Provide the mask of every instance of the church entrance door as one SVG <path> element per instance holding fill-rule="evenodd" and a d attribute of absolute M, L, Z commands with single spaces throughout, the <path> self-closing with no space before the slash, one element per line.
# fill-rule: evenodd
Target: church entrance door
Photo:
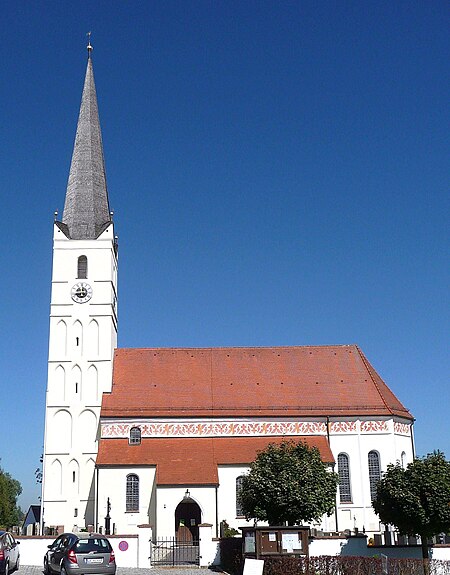
<path fill-rule="evenodd" d="M 195 501 L 190 498 L 186 498 L 180 503 L 178 505 L 175 511 L 175 530 L 177 543 L 190 543 L 198 546 L 199 534 L 199 525 L 201 522 L 201 511 L 199 506 Z"/>
<path fill-rule="evenodd" d="M 186 495 L 176 508 L 175 513 L 175 538 L 164 538 L 153 541 L 152 548 L 152 558 L 151 560 L 153 565 L 199 565 L 200 560 L 199 555 L 199 525 L 201 522 L 201 510 L 198 504 L 188 496 L 189 492 Z"/>

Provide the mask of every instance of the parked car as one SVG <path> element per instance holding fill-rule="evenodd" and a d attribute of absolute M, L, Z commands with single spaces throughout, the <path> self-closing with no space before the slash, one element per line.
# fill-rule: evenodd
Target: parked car
<path fill-rule="evenodd" d="M 15 540 L 14 536 L 10 533 L 2 530 L 0 530 L 0 575 L 7 575 L 13 571 L 17 570 L 19 567 L 20 555 L 18 546 L 19 542 Z"/>
<path fill-rule="evenodd" d="M 116 565 L 114 552 L 108 539 L 104 536 L 100 534 L 76 533 L 64 533 L 57 538 L 52 544 L 48 546 L 48 550 L 44 558 L 44 574 L 49 575 L 57 574 L 64 575 L 88 575 L 92 574 L 101 575 L 115 575 L 116 571 Z"/>

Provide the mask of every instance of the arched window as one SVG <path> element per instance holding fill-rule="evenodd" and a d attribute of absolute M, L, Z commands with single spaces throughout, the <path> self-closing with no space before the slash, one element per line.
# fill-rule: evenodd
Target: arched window
<path fill-rule="evenodd" d="M 239 499 L 240 494 L 242 487 L 243 480 L 243 476 L 238 476 L 236 479 L 236 516 L 239 517 L 243 516 L 243 512 L 240 500 Z"/>
<path fill-rule="evenodd" d="M 403 451 L 401 454 L 401 466 L 404 470 L 406 467 L 406 453 Z"/>
<path fill-rule="evenodd" d="M 351 488 L 350 479 L 349 458 L 347 454 L 341 453 L 337 457 L 338 464 L 339 486 L 340 499 L 340 503 L 351 503 L 352 501 Z"/>
<path fill-rule="evenodd" d="M 368 455 L 369 480 L 370 486 L 370 493 L 371 501 L 375 500 L 377 493 L 377 483 L 381 478 L 380 455 L 375 451 L 370 451 Z"/>
<path fill-rule="evenodd" d="M 134 445 L 139 445 L 141 442 L 141 429 L 138 427 L 132 427 L 130 430 L 129 444 Z"/>
<path fill-rule="evenodd" d="M 139 511 L 139 477 L 134 474 L 129 474 L 126 479 L 126 512 L 134 512 Z"/>
<path fill-rule="evenodd" d="M 77 273 L 77 278 L 80 279 L 86 279 L 87 277 L 87 257 L 83 255 L 78 258 Z"/>

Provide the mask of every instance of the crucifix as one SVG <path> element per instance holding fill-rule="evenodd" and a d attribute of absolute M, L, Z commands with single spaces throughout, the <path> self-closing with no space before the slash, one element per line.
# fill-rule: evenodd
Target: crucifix
<path fill-rule="evenodd" d="M 87 47 L 88 53 L 88 58 L 90 58 L 91 52 L 93 49 L 90 42 L 91 33 L 90 31 L 86 34 L 88 38 L 88 43 Z"/>

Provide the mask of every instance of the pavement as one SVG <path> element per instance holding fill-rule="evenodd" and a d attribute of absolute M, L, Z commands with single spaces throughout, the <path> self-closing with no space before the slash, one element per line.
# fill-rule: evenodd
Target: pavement
<path fill-rule="evenodd" d="M 189 567 L 179 566 L 177 567 L 155 567 L 142 569 L 134 568 L 122 568 L 118 567 L 117 570 L 116 575 L 192 575 L 212 575 L 215 571 L 205 568 L 200 568 L 195 566 Z M 15 572 L 16 575 L 43 575 L 43 570 L 41 566 L 26 566 L 21 565 L 18 571 Z"/>

